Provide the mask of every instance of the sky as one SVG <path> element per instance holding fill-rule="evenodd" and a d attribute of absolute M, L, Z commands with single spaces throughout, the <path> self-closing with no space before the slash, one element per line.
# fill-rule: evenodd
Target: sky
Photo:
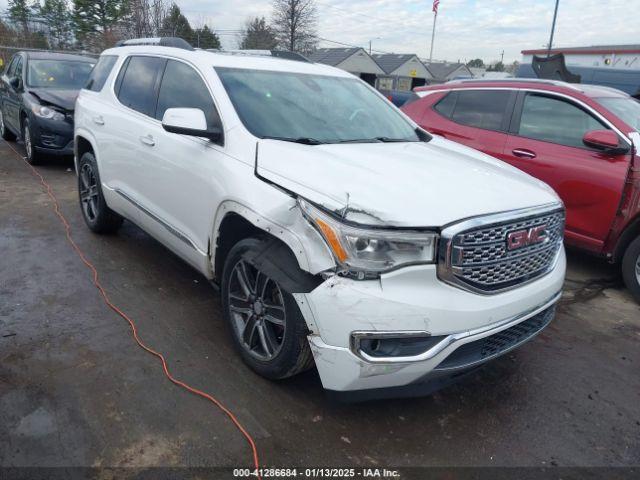
<path fill-rule="evenodd" d="M 505 63 L 521 59 L 521 50 L 542 47 L 548 44 L 555 0 L 441 0 L 437 22 L 434 50 L 434 60 L 463 61 L 481 57 L 486 63 L 500 59 L 503 51 Z M 333 41 L 367 48 L 371 39 L 374 51 L 399 53 L 417 53 L 420 57 L 428 58 L 433 24 L 432 0 L 315 0 L 318 14 L 318 34 L 322 39 L 320 46 L 341 46 Z M 560 4 L 554 46 L 583 46 L 609 44 L 640 44 L 640 8 L 630 6 L 637 0 L 560 0 Z M 242 28 L 249 17 L 271 15 L 271 0 L 175 0 L 194 26 L 199 26 L 205 22 L 218 30 L 225 48 L 237 48 L 238 39 L 237 30 Z M 7 0 L 0 0 L 0 11 L 5 9 Z"/>

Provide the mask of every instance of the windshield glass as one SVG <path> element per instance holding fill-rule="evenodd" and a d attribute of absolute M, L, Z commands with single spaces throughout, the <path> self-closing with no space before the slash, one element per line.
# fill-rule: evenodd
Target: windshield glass
<path fill-rule="evenodd" d="M 631 98 L 621 98 L 598 98 L 597 101 L 620 118 L 626 123 L 634 128 L 635 130 L 640 131 L 640 102 Z"/>
<path fill-rule="evenodd" d="M 401 141 L 420 141 L 412 126 L 385 100 L 372 91 L 358 79 L 307 74 L 228 68 L 215 68 L 234 106 L 246 128 L 254 135 L 261 138 L 274 138 L 312 144 L 319 143 Z"/>
<path fill-rule="evenodd" d="M 27 79 L 27 86 L 35 88 L 41 88 L 45 87 L 61 89 L 81 89 L 86 83 L 94 64 L 85 62 L 73 61 L 47 60 L 30 60 L 29 65 Z"/>

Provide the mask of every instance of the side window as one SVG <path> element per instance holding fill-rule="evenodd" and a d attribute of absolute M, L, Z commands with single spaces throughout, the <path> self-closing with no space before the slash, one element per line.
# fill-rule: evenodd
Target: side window
<path fill-rule="evenodd" d="M 543 141 L 574 147 L 585 147 L 582 140 L 585 133 L 591 130 L 606 129 L 607 127 L 588 113 L 570 102 L 548 96 L 535 94 L 527 94 L 524 100 L 518 134 L 521 136 Z"/>
<path fill-rule="evenodd" d="M 155 111 L 156 99 L 156 84 L 160 70 L 166 61 L 162 58 L 146 56 L 133 56 L 129 60 L 124 73 L 122 77 L 120 87 L 117 95 L 122 104 L 146 115 L 153 116 Z"/>
<path fill-rule="evenodd" d="M 102 89 L 118 57 L 116 56 L 101 56 L 91 72 L 88 80 L 85 89 L 98 92 Z"/>
<path fill-rule="evenodd" d="M 17 55 L 13 57 L 6 70 L 6 74 L 8 78 L 12 78 L 14 75 L 15 70 L 18 62 L 18 59 L 21 58 Z"/>
<path fill-rule="evenodd" d="M 445 117 L 450 118 L 452 117 L 455 105 L 456 104 L 457 92 L 448 92 L 442 99 L 438 101 L 434 107 L 436 111 Z"/>
<path fill-rule="evenodd" d="M 459 90 L 458 97 L 451 118 L 455 122 L 465 125 L 488 130 L 502 130 L 503 121 L 505 117 L 508 104 L 512 92 L 504 90 Z"/>
<path fill-rule="evenodd" d="M 156 118 L 162 120 L 165 111 L 169 108 L 197 108 L 203 111 L 207 120 L 208 128 L 220 125 L 220 120 L 211 96 L 204 82 L 200 76 L 191 66 L 178 61 L 168 60 L 160 86 L 156 114 Z"/>

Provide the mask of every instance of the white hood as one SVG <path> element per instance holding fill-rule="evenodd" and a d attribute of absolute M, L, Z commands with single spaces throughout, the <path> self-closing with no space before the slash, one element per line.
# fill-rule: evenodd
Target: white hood
<path fill-rule="evenodd" d="M 260 140 L 256 171 L 262 177 L 332 211 L 343 211 L 348 204 L 346 218 L 358 223 L 379 224 L 401 227 L 439 227 L 468 217 L 560 202 L 559 198 L 547 185 L 500 161 L 464 146 L 434 136 L 431 142 L 331 144 L 314 146 L 271 140 Z"/>

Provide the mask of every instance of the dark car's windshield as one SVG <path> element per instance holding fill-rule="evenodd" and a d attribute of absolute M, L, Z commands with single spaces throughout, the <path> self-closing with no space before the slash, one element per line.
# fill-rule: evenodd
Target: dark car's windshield
<path fill-rule="evenodd" d="M 411 124 L 407 121 L 384 99 L 378 96 L 359 80 L 352 78 L 293 73 L 230 68 L 215 68 L 234 106 L 246 128 L 257 137 L 297 141 L 308 144 L 350 142 L 418 141 L 418 136 Z"/>
<path fill-rule="evenodd" d="M 597 98 L 596 100 L 630 126 L 634 128 L 635 130 L 640 131 L 640 102 L 637 101 L 631 98 L 609 97 Z"/>
<path fill-rule="evenodd" d="M 61 89 L 81 89 L 86 83 L 94 64 L 86 62 L 74 61 L 48 60 L 30 60 L 27 75 L 27 86 L 34 88 L 40 88 L 47 87 Z"/>

